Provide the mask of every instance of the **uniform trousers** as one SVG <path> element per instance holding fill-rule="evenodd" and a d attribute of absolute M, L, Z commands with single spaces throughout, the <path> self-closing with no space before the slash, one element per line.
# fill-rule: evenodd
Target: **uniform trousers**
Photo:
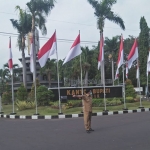
<path fill-rule="evenodd" d="M 89 130 L 91 127 L 91 122 L 92 112 L 90 111 L 84 111 L 84 125 L 86 130 Z"/>

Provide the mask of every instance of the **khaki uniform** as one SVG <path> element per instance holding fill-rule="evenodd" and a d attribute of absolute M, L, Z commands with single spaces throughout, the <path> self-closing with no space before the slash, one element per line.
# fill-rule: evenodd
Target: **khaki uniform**
<path fill-rule="evenodd" d="M 83 105 L 84 119 L 84 125 L 86 130 L 89 130 L 91 128 L 91 124 L 92 110 L 92 97 L 91 96 L 83 95 L 82 97 L 83 101 Z"/>

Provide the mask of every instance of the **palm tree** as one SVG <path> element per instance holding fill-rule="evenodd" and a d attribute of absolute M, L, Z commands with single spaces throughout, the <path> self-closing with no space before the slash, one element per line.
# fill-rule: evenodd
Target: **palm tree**
<path fill-rule="evenodd" d="M 107 38 L 106 36 L 105 41 L 106 46 L 105 47 L 106 51 L 110 52 L 108 57 L 109 57 L 110 62 L 111 60 L 112 66 L 112 82 L 114 86 L 114 52 L 115 54 L 118 49 L 118 42 L 119 36 L 114 36 L 116 37 L 112 37 L 112 39 Z"/>
<path fill-rule="evenodd" d="M 46 74 L 49 84 L 49 87 L 51 87 L 51 79 L 52 75 L 56 74 L 56 63 L 55 65 L 56 59 L 50 59 L 52 60 L 48 59 L 48 61 L 47 61 L 45 66 L 44 67 L 40 69 L 40 73 L 42 74 Z"/>
<path fill-rule="evenodd" d="M 43 35 L 46 34 L 47 34 L 47 30 L 45 25 L 46 21 L 46 17 L 47 17 L 54 6 L 54 4 L 55 0 L 30 0 L 30 2 L 26 3 L 27 6 L 30 13 L 32 17 L 32 28 L 31 32 L 32 30 L 33 40 L 34 38 L 33 43 L 33 50 L 34 48 L 33 52 L 34 62 L 36 62 L 36 57 L 35 46 L 35 26 L 38 26 L 40 30 L 41 30 Z M 36 63 L 35 63 L 34 67 L 36 68 Z M 35 70 L 35 77 L 36 75 L 36 69 Z"/>
<path fill-rule="evenodd" d="M 100 31 L 100 40 L 101 38 L 103 33 L 105 22 L 106 19 L 119 25 L 123 30 L 125 29 L 124 22 L 119 16 L 112 11 L 112 6 L 118 1 L 116 0 L 102 0 L 99 2 L 95 0 L 87 0 L 92 6 L 95 10 L 95 12 L 94 13 L 97 18 L 97 27 Z M 102 78 L 101 83 L 103 84 L 104 79 L 103 74 L 103 69 L 102 69 L 104 65 L 105 64 L 102 64 L 101 71 L 101 80 Z"/>
<path fill-rule="evenodd" d="M 17 64 L 13 64 L 13 79 L 14 81 L 18 81 L 19 79 L 19 74 L 21 73 L 19 67 L 19 65 Z M 4 76 L 5 74 L 5 78 L 3 78 L 7 80 L 5 81 L 10 81 L 11 79 L 11 77 L 9 69 L 8 63 L 7 63 L 3 65 L 5 73 Z"/>
<path fill-rule="evenodd" d="M 27 85 L 26 72 L 26 67 L 25 52 L 25 37 L 28 33 L 29 31 L 30 33 L 32 25 L 31 22 L 32 18 L 31 15 L 28 14 L 24 11 L 18 6 L 16 6 L 16 10 L 19 10 L 19 20 L 10 19 L 11 22 L 13 26 L 18 32 L 19 33 L 18 38 L 18 42 L 19 50 L 23 51 L 22 52 L 22 64 L 23 68 L 22 66 L 23 72 L 23 82 L 25 89 Z"/>

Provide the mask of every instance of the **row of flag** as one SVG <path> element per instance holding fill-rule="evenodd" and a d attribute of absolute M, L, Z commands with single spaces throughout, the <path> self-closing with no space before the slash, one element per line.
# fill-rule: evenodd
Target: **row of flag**
<path fill-rule="evenodd" d="M 137 70 L 136 77 L 138 80 L 139 76 L 139 72 L 138 57 L 138 50 L 137 39 L 135 39 L 134 43 L 127 58 L 126 65 L 126 78 L 128 78 L 128 69 L 130 69 L 134 61 L 137 60 Z M 119 77 L 119 69 L 123 64 L 124 66 L 124 55 L 123 40 L 123 36 L 121 36 L 120 46 L 118 58 L 117 65 L 117 69 L 115 77 L 115 79 L 118 79 Z"/>
<path fill-rule="evenodd" d="M 56 35 L 56 31 L 55 31 L 51 38 L 45 43 L 43 47 L 39 50 L 38 55 L 38 60 L 41 67 L 44 67 L 49 57 L 57 52 L 57 44 Z M 63 63 L 64 64 L 66 63 L 75 57 L 81 54 L 80 39 L 80 33 L 75 40 L 73 44 L 70 49 L 70 50 Z M 33 68 L 34 70 L 33 63 L 34 65 L 33 58 L 33 46 L 31 46 L 31 50 L 30 53 L 31 51 L 30 60 L 30 68 L 31 72 L 34 72 Z"/>
<path fill-rule="evenodd" d="M 57 52 L 57 46 L 56 31 L 55 31 L 51 38 L 45 43 L 43 47 L 39 50 L 38 55 L 38 60 L 41 67 L 44 67 L 49 57 Z M 136 77 L 138 80 L 139 76 L 139 71 L 138 52 L 138 47 L 137 40 L 136 38 L 129 54 L 127 58 L 126 65 L 126 78 L 128 78 L 128 69 L 130 69 L 134 61 L 137 60 L 137 70 Z M 80 39 L 80 34 L 79 34 L 72 45 L 63 63 L 64 64 L 71 60 L 77 56 L 81 54 Z M 119 69 L 124 63 L 124 54 L 123 41 L 123 37 L 121 34 L 120 47 L 118 57 L 116 74 L 115 75 L 115 79 L 118 79 L 119 77 Z M 104 39 L 102 34 L 100 41 L 100 47 L 98 59 L 98 69 L 100 68 L 102 63 L 104 60 Z M 33 40 L 31 41 L 30 60 L 30 70 L 33 74 L 34 70 L 34 66 L 33 51 Z M 11 75 L 13 71 L 13 64 L 11 46 L 11 39 L 10 37 L 9 46 L 10 54 L 8 64 Z M 147 63 L 147 75 L 148 77 L 148 72 L 150 72 L 150 51 L 148 56 Z"/>

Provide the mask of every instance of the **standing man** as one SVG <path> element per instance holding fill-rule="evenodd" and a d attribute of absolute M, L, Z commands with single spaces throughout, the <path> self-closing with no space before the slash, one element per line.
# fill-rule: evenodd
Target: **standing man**
<path fill-rule="evenodd" d="M 92 110 L 92 94 L 91 90 L 88 89 L 86 90 L 84 95 L 73 95 L 73 97 L 75 97 L 82 98 L 83 102 L 83 106 L 84 118 L 84 123 L 85 129 L 87 133 L 90 133 L 90 131 L 95 131 L 91 128 L 91 124 Z"/>

